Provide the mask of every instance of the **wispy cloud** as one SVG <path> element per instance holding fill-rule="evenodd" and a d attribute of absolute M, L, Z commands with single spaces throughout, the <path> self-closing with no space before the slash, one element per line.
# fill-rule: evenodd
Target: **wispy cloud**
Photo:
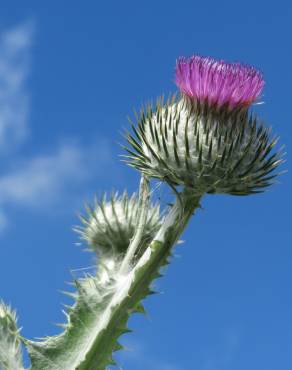
<path fill-rule="evenodd" d="M 113 166 L 110 146 L 108 142 L 100 139 L 90 146 L 85 147 L 77 143 L 62 144 L 55 152 L 45 155 L 38 155 L 28 159 L 18 161 L 18 164 L 13 166 L 13 169 L 0 176 L 0 232 L 7 226 L 8 222 L 5 210 L 10 206 L 21 206 L 38 209 L 48 209 L 51 205 L 52 209 L 57 202 L 61 203 L 65 206 L 69 202 L 80 192 L 80 188 L 84 183 L 105 173 L 106 169 Z"/>
<path fill-rule="evenodd" d="M 0 177 L 0 204 L 11 203 L 16 203 L 31 206 L 43 206 L 57 198 L 64 190 L 68 191 L 75 184 L 81 182 L 89 176 L 89 169 L 87 165 L 90 154 L 87 150 L 77 145 L 62 145 L 55 153 L 47 155 L 40 155 L 21 162 L 17 168 Z"/>
<path fill-rule="evenodd" d="M 15 27 L 5 31 L 0 36 L 0 152 L 10 149 L 25 138 L 27 131 L 27 123 L 29 111 L 29 94 L 26 85 L 26 81 L 30 67 L 30 57 L 34 25 L 30 20 Z"/>
<path fill-rule="evenodd" d="M 21 206 L 47 209 L 47 205 L 54 205 L 57 201 L 66 202 L 70 197 L 76 199 L 81 184 L 99 174 L 104 174 L 106 169 L 112 164 L 112 158 L 110 146 L 107 140 L 99 138 L 90 144 L 84 145 L 72 139 L 68 142 L 68 138 L 60 138 L 64 144 L 57 146 L 53 145 L 49 153 L 37 153 L 30 157 L 23 157 L 20 151 L 13 151 L 21 142 L 25 143 L 29 129 L 30 94 L 27 84 L 27 78 L 30 72 L 33 35 L 35 29 L 33 22 L 28 21 L 0 33 L 0 154 L 5 154 L 5 165 L 1 165 L 0 184 L 0 232 L 4 230 L 9 223 L 7 212 L 10 206 Z M 9 166 L 13 162 L 13 167 Z"/>

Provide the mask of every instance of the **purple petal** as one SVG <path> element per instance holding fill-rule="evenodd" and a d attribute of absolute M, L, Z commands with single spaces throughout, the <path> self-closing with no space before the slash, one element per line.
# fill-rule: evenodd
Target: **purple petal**
<path fill-rule="evenodd" d="M 177 60 L 176 67 L 176 83 L 182 93 L 201 102 L 207 102 L 214 105 L 221 106 L 226 105 L 232 108 L 239 106 L 248 106 L 256 100 L 262 91 L 264 84 L 263 75 L 257 70 L 250 66 L 237 63 L 229 63 L 221 60 L 217 60 L 207 57 L 195 56 L 188 58 L 181 57 Z"/>

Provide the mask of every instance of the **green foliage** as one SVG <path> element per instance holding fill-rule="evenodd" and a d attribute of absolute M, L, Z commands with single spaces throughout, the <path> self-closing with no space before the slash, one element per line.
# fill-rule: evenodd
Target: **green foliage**
<path fill-rule="evenodd" d="M 171 208 L 156 236 L 134 266 L 130 266 L 126 273 L 120 272 L 121 260 L 108 259 L 102 260 L 96 276 L 87 276 L 75 282 L 76 286 L 76 292 L 73 296 L 76 300 L 75 304 L 67 310 L 67 322 L 64 327 L 64 331 L 59 335 L 36 342 L 25 340 L 31 359 L 31 370 L 55 370 L 59 369 L 66 370 L 104 370 L 109 365 L 114 364 L 112 353 L 122 348 L 118 341 L 119 336 L 128 331 L 127 324 L 128 319 L 131 314 L 144 312 L 142 301 L 151 291 L 151 283 L 159 274 L 159 269 L 165 264 L 173 246 L 191 216 L 193 211 L 198 205 L 198 200 L 185 196 Z M 184 206 L 180 205 L 183 198 Z"/>
<path fill-rule="evenodd" d="M 179 99 L 175 96 L 165 102 L 160 98 L 155 106 L 149 105 L 141 109 L 140 116 L 136 115 L 137 125 L 132 124 L 133 134 L 128 133 L 127 138 L 129 145 L 126 149 L 129 154 L 126 161 L 129 165 L 136 168 L 151 177 L 166 181 L 174 186 L 179 185 L 185 186 L 193 190 L 195 194 L 214 193 L 225 193 L 235 195 L 246 195 L 261 192 L 273 183 L 278 174 L 274 172 L 283 161 L 281 150 L 272 152 L 277 142 L 277 138 L 270 138 L 270 132 L 257 117 L 251 114 L 244 108 L 231 110 L 226 107 L 216 109 L 205 104 L 191 100 L 185 97 Z"/>

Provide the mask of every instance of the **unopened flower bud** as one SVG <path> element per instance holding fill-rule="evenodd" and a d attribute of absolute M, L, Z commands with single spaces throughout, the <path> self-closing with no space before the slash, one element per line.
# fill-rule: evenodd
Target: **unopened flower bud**
<path fill-rule="evenodd" d="M 21 346 L 19 336 L 19 330 L 17 326 L 17 322 L 16 313 L 7 305 L 0 301 L 0 368 L 7 369 L 17 369 L 22 370 L 22 359 Z"/>
<path fill-rule="evenodd" d="M 119 196 L 116 194 L 112 195 L 108 201 L 105 196 L 101 202 L 96 201 L 94 209 L 88 209 L 88 217 L 82 218 L 83 226 L 78 230 L 81 235 L 82 239 L 86 240 L 90 247 L 99 254 L 111 256 L 113 254 L 118 256 L 125 253 L 134 234 L 137 226 L 139 207 L 138 196 L 134 193 L 130 198 L 126 192 Z M 148 212 L 147 219 L 144 230 L 143 242 L 147 243 L 156 233 L 160 225 L 160 214 L 158 205 L 150 204 Z"/>

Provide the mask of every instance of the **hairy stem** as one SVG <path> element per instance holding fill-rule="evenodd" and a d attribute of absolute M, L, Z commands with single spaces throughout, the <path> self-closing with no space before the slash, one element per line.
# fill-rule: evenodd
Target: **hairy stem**
<path fill-rule="evenodd" d="M 140 245 L 148 214 L 149 204 L 150 190 L 149 183 L 149 179 L 143 174 L 141 178 L 139 192 L 139 207 L 138 222 L 137 226 L 136 231 L 130 243 L 129 247 L 120 267 L 120 273 L 123 274 L 129 269 L 132 260 L 137 250 Z"/>
<path fill-rule="evenodd" d="M 98 341 L 92 343 L 92 347 L 85 361 L 77 370 L 97 370 L 98 356 L 101 356 L 102 342 L 106 343 L 105 338 L 111 335 L 111 330 L 124 321 L 125 310 L 131 310 L 143 299 L 149 290 L 149 286 L 153 280 L 158 274 L 160 267 L 165 264 L 172 247 L 177 241 L 188 223 L 196 208 L 200 206 L 199 202 L 201 197 L 189 197 L 188 193 L 185 191 L 172 207 L 165 219 L 161 228 L 152 242 L 139 260 L 137 264 L 128 274 L 121 278 L 120 284 L 118 284 L 116 292 L 101 319 L 104 329 L 103 334 L 104 338 L 100 337 Z"/>
<path fill-rule="evenodd" d="M 193 197 L 187 191 L 183 191 L 169 210 L 157 234 L 134 266 L 128 257 L 130 264 L 122 274 L 119 268 L 104 284 L 98 277 L 89 277 L 79 281 L 77 287 L 78 291 L 76 303 L 69 309 L 68 322 L 63 333 L 57 336 L 48 338 L 42 342 L 25 341 L 31 358 L 31 370 L 105 370 L 109 365 L 113 364 L 112 353 L 121 347 L 118 342 L 118 338 L 127 331 L 127 322 L 131 313 L 143 311 L 142 300 L 151 293 L 150 286 L 153 280 L 158 277 L 160 268 L 166 264 L 172 248 L 182 233 L 195 210 L 199 206 L 200 196 Z M 144 206 L 147 207 L 148 188 L 147 179 L 142 180 L 143 197 Z M 134 253 L 136 249 L 132 248 L 131 257 Z M 141 218 L 143 220 L 143 209 Z"/>

